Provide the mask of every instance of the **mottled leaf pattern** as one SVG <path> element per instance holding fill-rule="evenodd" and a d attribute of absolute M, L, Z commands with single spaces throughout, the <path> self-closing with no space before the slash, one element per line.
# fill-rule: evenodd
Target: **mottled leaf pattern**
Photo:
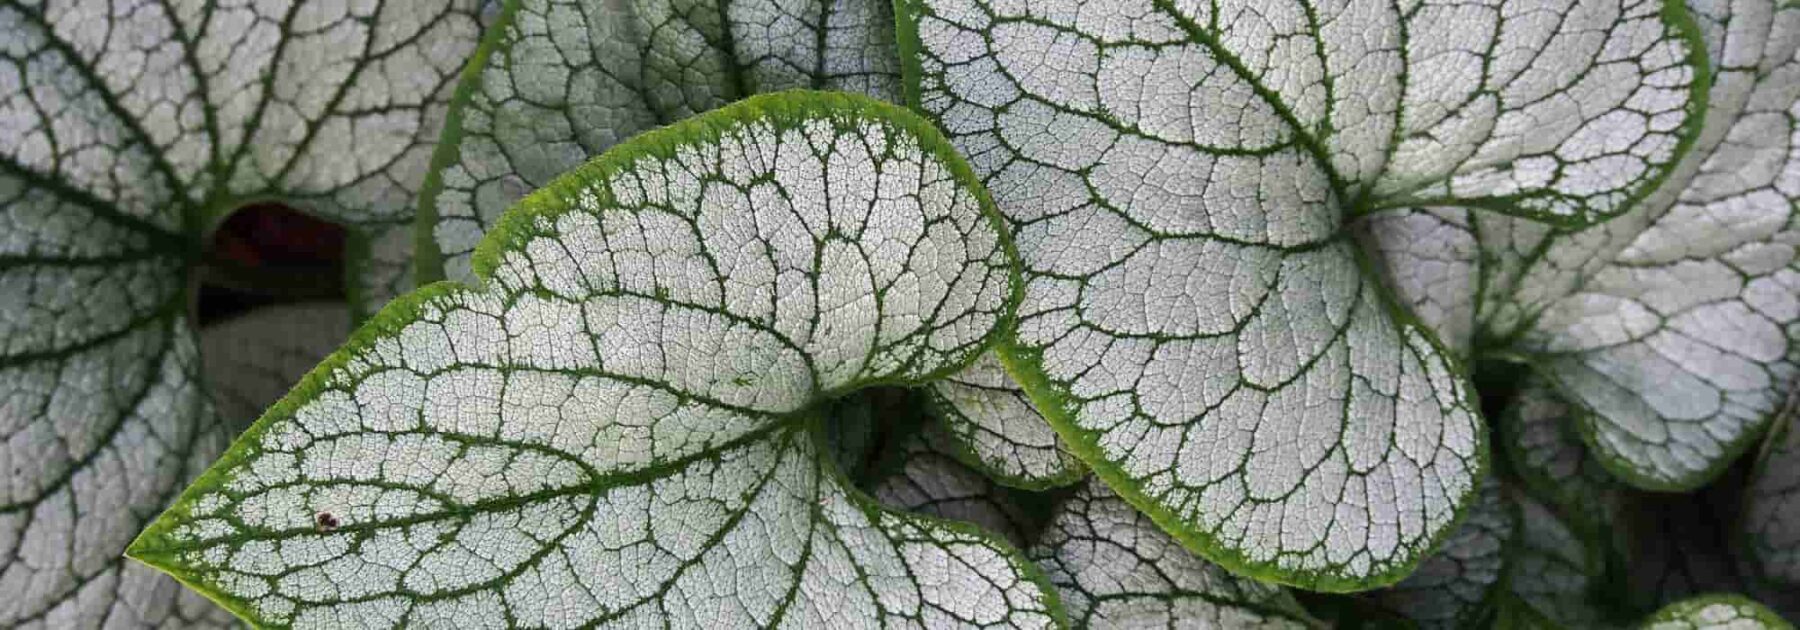
<path fill-rule="evenodd" d="M 943 424 L 956 452 L 965 463 L 1008 485 L 1035 490 L 1072 484 L 1082 477 L 1087 469 L 1072 453 L 1036 409 L 1025 392 L 1016 385 L 995 356 L 991 354 L 982 357 L 968 368 L 949 378 L 932 383 L 925 390 L 931 408 Z"/>
<path fill-rule="evenodd" d="M 1518 528 L 1516 508 L 1506 496 L 1499 481 L 1491 475 L 1481 481 L 1479 492 L 1465 519 L 1444 542 L 1437 552 L 1427 558 L 1413 574 L 1392 587 L 1373 593 L 1370 597 L 1383 606 L 1413 621 L 1421 628 L 1475 628 L 1484 622 L 1503 583 L 1511 543 Z"/>
<path fill-rule="evenodd" d="M 170 571 L 252 620 L 274 626 L 637 627 L 1053 625 L 1059 613 L 1035 569 L 1003 542 L 973 527 L 883 510 L 851 485 L 824 450 L 819 410 L 836 395 L 878 383 L 914 384 L 966 365 L 1003 329 L 1014 298 L 1012 261 L 999 221 L 964 165 L 927 123 L 901 109 L 866 99 L 808 92 L 754 98 L 633 139 L 522 200 L 484 241 L 473 262 L 482 289 L 444 283 L 414 292 L 383 311 L 271 411 L 130 548 L 133 556 Z"/>
<path fill-rule="evenodd" d="M 1307 628 L 1319 626 L 1283 588 L 1234 575 L 1192 554 L 1097 480 L 1089 480 L 1063 503 L 1030 553 L 1060 592 L 1073 626 L 1080 628 Z"/>
<path fill-rule="evenodd" d="M 762 92 L 794 88 L 847 90 L 894 102 L 900 95 L 891 4 L 880 0 L 508 0 L 458 92 L 452 124 L 438 150 L 420 210 L 432 247 L 425 247 L 424 275 L 468 281 L 473 248 L 506 208 L 527 193 L 633 135 Z"/>
<path fill-rule="evenodd" d="M 1587 228 L 1560 228 L 1476 210 L 1413 210 L 1403 217 L 1371 220 L 1365 230 L 1379 246 L 1394 288 L 1449 340 L 1469 333 L 1478 353 L 1527 359 L 1560 394 L 1559 404 L 1576 405 L 1583 436 L 1606 469 L 1633 485 L 1652 490 L 1691 490 L 1716 477 L 1732 459 L 1753 445 L 1800 371 L 1800 259 L 1794 254 L 1800 231 L 1793 205 L 1800 196 L 1800 126 L 1795 125 L 1800 77 L 1800 7 L 1780 6 L 1768 0 L 1690 3 L 1711 60 L 1712 78 L 1704 127 L 1690 151 L 1651 196 L 1615 220 Z M 1473 304 L 1472 322 L 1462 311 Z"/>
<path fill-rule="evenodd" d="M 1618 216 L 1662 178 L 1694 133 L 1699 51 L 1684 13 L 1651 1 L 1435 2 L 1192 2 L 1137 0 L 1103 3 L 906 0 L 899 16 L 911 95 L 967 155 L 1013 225 L 1027 277 L 1016 345 L 1002 354 L 1076 453 L 1125 498 L 1207 558 L 1253 576 L 1327 590 L 1355 590 L 1392 583 L 1409 572 L 1448 528 L 1473 490 L 1485 448 L 1480 423 L 1459 369 L 1428 331 L 1398 311 L 1368 272 L 1345 220 L 1381 208 L 1441 205 L 1481 206 L 1565 225 Z"/>
<path fill-rule="evenodd" d="M 411 202 L 442 120 L 455 75 L 477 39 L 473 0 L 260 3 L 190 0 L 0 0 L 0 474 L 0 627 L 199 626 L 219 621 L 220 613 L 146 567 L 127 564 L 120 554 L 133 535 L 221 450 L 226 433 L 201 384 L 202 362 L 188 316 L 191 265 L 202 256 L 206 233 L 234 208 L 273 199 L 349 227 L 357 254 L 350 298 L 371 309 L 407 283 Z"/>
<path fill-rule="evenodd" d="M 1007 490 L 976 470 L 965 465 L 955 454 L 943 429 L 929 424 L 901 446 L 903 460 L 898 469 L 876 484 L 870 493 L 886 506 L 970 523 L 1000 535 L 1016 546 L 1025 547 L 1033 538 L 1041 524 L 1014 502 Z"/>

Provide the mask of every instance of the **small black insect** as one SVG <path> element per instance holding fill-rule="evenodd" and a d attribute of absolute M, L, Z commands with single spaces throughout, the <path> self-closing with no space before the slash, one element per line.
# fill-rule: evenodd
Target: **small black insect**
<path fill-rule="evenodd" d="M 316 516 L 315 521 L 317 529 L 323 532 L 329 532 L 338 528 L 341 524 L 338 518 L 329 512 L 319 512 Z"/>

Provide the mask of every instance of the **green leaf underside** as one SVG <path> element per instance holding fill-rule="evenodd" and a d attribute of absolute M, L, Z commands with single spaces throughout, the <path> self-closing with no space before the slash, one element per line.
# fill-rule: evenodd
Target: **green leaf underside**
<path fill-rule="evenodd" d="M 823 448 L 819 412 L 831 397 L 866 385 L 915 383 L 960 368 L 991 343 L 1015 300 L 1008 241 L 967 168 L 925 122 L 898 108 L 846 95 L 790 93 L 755 98 L 632 139 L 522 201 L 485 240 L 473 262 L 485 290 L 443 283 L 419 290 L 384 310 L 256 424 L 130 548 L 133 555 L 173 573 L 249 619 L 271 626 L 398 625 L 477 627 L 837 625 L 1055 625 L 1058 605 L 1034 569 L 1007 545 L 972 527 L 881 510 L 841 475 Z"/>
<path fill-rule="evenodd" d="M 1421 3 L 1404 10 L 1380 1 L 1324 7 L 1292 2 L 1194 3 L 1140 0 L 1097 4 L 906 0 L 898 11 L 910 100 L 938 121 L 981 176 L 1013 227 L 1027 277 L 1016 342 L 1002 356 L 1073 450 L 1121 495 L 1199 553 L 1238 572 L 1321 590 L 1355 590 L 1390 584 L 1407 574 L 1455 521 L 1481 470 L 1485 437 L 1460 370 L 1425 330 L 1385 296 L 1343 225 L 1347 218 L 1381 208 L 1429 205 L 1482 206 L 1563 225 L 1596 222 L 1623 212 L 1652 187 L 1692 140 L 1705 81 L 1691 24 L 1681 9 L 1656 2 Z"/>
<path fill-rule="evenodd" d="M 1768 609 L 1755 602 L 1736 595 L 1721 594 L 1695 597 L 1672 604 L 1656 612 L 1640 626 L 1645 630 L 1791 630 L 1793 626 Z"/>
<path fill-rule="evenodd" d="M 1413 621 L 1421 628 L 1475 628 L 1486 619 L 1497 593 L 1503 589 L 1510 544 L 1518 527 L 1518 513 L 1506 496 L 1499 481 L 1491 473 L 1480 482 L 1479 492 L 1467 516 L 1432 556 L 1426 558 L 1415 572 L 1391 588 L 1373 592 L 1369 596 L 1381 605 Z"/>
<path fill-rule="evenodd" d="M 940 419 L 958 457 L 968 465 L 1009 486 L 1033 490 L 1069 485 L 1081 479 L 1087 470 L 1033 406 L 1027 394 L 1015 384 L 995 355 L 984 355 L 968 368 L 949 378 L 929 384 L 924 392 L 935 417 Z"/>
<path fill-rule="evenodd" d="M 1746 509 L 1743 519 L 1748 551 L 1762 577 L 1789 587 L 1800 587 L 1800 426 L 1800 394 L 1791 394 L 1783 414 L 1769 436 L 1769 442 L 1761 456 L 1747 490 Z"/>
<path fill-rule="evenodd" d="M 1322 628 L 1283 588 L 1232 574 L 1192 554 L 1098 480 L 1088 480 L 1055 512 L 1040 539 L 1029 553 L 1057 587 L 1074 628 L 1168 628 L 1201 626 L 1224 628 Z"/>
<path fill-rule="evenodd" d="M 1753 445 L 1800 373 L 1800 260 L 1794 253 L 1800 234 L 1794 203 L 1800 199 L 1800 127 L 1794 85 L 1800 85 L 1799 10 L 1764 0 L 1737 0 L 1692 6 L 1712 67 L 1705 125 L 1693 146 L 1660 187 L 1628 213 L 1596 227 L 1559 229 L 1484 212 L 1431 209 L 1430 214 L 1447 215 L 1432 243 L 1401 229 L 1376 238 L 1399 252 L 1387 258 L 1404 266 L 1430 260 L 1416 271 L 1394 270 L 1389 275 L 1414 277 L 1396 286 L 1408 303 L 1435 305 L 1421 313 L 1454 311 L 1441 334 L 1471 330 L 1477 353 L 1527 358 L 1566 402 L 1579 408 L 1583 435 L 1607 470 L 1636 487 L 1665 491 L 1692 490 L 1715 478 L 1730 461 Z"/>
<path fill-rule="evenodd" d="M 221 418 L 230 428 L 231 436 L 241 432 L 347 338 L 351 329 L 351 313 L 346 305 L 331 301 L 268 306 L 206 327 L 200 333 L 201 352 L 205 359 L 204 382 Z"/>
<path fill-rule="evenodd" d="M 292 7 L 191 2 L 0 2 L 0 177 L 0 475 L 0 627 L 203 626 L 228 622 L 228 616 L 149 568 L 125 563 L 121 553 L 133 535 L 224 447 L 226 430 L 210 403 L 194 332 L 187 318 L 190 272 L 223 215 L 252 201 L 276 200 L 348 227 L 355 251 L 352 297 L 374 303 L 407 277 L 407 228 L 413 196 L 462 59 L 477 40 L 474 2 L 296 3 Z"/>

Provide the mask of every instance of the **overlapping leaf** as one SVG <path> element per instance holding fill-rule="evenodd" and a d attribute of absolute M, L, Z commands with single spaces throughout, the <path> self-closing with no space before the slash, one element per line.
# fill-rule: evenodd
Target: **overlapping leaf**
<path fill-rule="evenodd" d="M 1647 630 L 1700 630 L 1709 629 L 1732 630 L 1790 630 L 1793 626 L 1768 609 L 1753 601 L 1734 595 L 1712 595 L 1696 597 L 1672 604 L 1660 610 L 1644 622 L 1641 627 Z"/>
<path fill-rule="evenodd" d="M 502 13 L 465 78 L 421 199 L 422 276 L 471 280 L 469 261 L 475 244 L 511 203 L 555 176 L 639 132 L 758 93 L 793 88 L 846 90 L 897 103 L 900 83 L 892 5 L 886 0 L 811 0 L 807 2 L 640 0 L 513 0 L 503 5 Z M 990 357 L 953 381 L 932 386 L 954 437 L 967 448 L 967 460 L 1018 486 L 1035 488 L 1072 483 L 1081 470 Z"/>
<path fill-rule="evenodd" d="M 877 483 L 869 493 L 885 505 L 912 512 L 967 522 L 1002 536 L 1015 545 L 1024 547 L 1032 540 L 1042 524 L 1041 518 L 1035 518 L 1016 502 L 1004 487 L 963 463 L 941 428 L 929 424 L 901 445 L 899 468 Z"/>
<path fill-rule="evenodd" d="M 930 407 L 943 424 L 957 454 L 965 463 L 1008 485 L 1035 490 L 1068 485 L 1079 480 L 1087 471 L 1032 404 L 1026 393 L 1014 382 L 994 355 L 984 355 L 968 368 L 949 378 L 931 384 L 925 391 Z"/>
<path fill-rule="evenodd" d="M 1548 391 L 1549 385 L 1538 379 L 1528 377 L 1513 402 L 1497 418 L 1500 449 L 1510 462 L 1512 470 L 1530 493 L 1572 524 L 1572 528 L 1591 545 L 1597 548 L 1619 545 L 1621 514 L 1628 501 L 1628 490 L 1604 470 L 1580 439 L 1573 410 Z"/>
<path fill-rule="evenodd" d="M 1058 509 L 1030 556 L 1040 564 L 1059 591 L 1075 628 L 1169 628 L 1199 626 L 1227 628 L 1305 628 L 1321 626 L 1283 588 L 1232 574 L 1192 554 L 1097 480 L 1088 480 Z"/>
<path fill-rule="evenodd" d="M 1541 504 L 1529 498 L 1515 497 L 1520 510 L 1520 533 L 1516 558 L 1509 566 L 1509 587 L 1520 603 L 1533 611 L 1526 617 L 1540 619 L 1540 626 L 1567 628 L 1599 628 L 1616 626 L 1612 607 L 1622 604 L 1600 596 L 1605 576 L 1604 558 L 1601 551 L 1587 544 L 1556 514 Z"/>
<path fill-rule="evenodd" d="M 1513 540 L 1519 527 L 1517 510 L 1507 497 L 1500 482 L 1491 475 L 1483 478 L 1477 498 L 1468 515 L 1433 555 L 1422 562 L 1418 570 L 1394 586 L 1369 595 L 1379 604 L 1413 621 L 1421 628 L 1475 628 L 1487 621 L 1498 594 L 1504 590 L 1504 580 Z"/>
<path fill-rule="evenodd" d="M 1771 430 L 1768 444 L 1761 456 L 1747 490 L 1746 509 L 1743 520 L 1749 554 L 1763 577 L 1790 587 L 1800 586 L 1800 426 L 1800 395 L 1791 395 L 1785 413 Z"/>
<path fill-rule="evenodd" d="M 473 263 L 483 288 L 439 283 L 396 301 L 264 417 L 130 549 L 134 556 L 175 573 L 247 618 L 275 626 L 726 626 L 774 625 L 1047 626 L 1058 620 L 1054 596 L 1010 546 L 972 527 L 882 510 L 838 472 L 823 444 L 820 413 L 833 396 L 876 383 L 917 383 L 961 367 L 986 348 L 1011 313 L 1015 278 L 1004 234 L 972 175 L 929 125 L 906 111 L 863 98 L 794 92 L 755 98 L 631 140 L 522 201 L 484 242 Z"/>
<path fill-rule="evenodd" d="M 527 193 L 633 135 L 758 93 L 794 88 L 847 90 L 894 102 L 900 94 L 891 5 L 879 0 L 810 0 L 805 2 L 694 0 L 507 0 L 461 84 L 450 123 L 419 202 L 426 242 L 420 268 L 424 276 L 471 280 L 470 257 L 476 245 L 505 209 Z"/>
<path fill-rule="evenodd" d="M 1345 590 L 1383 585 L 1403 577 L 1446 531 L 1474 487 L 1484 450 L 1483 433 L 1460 370 L 1422 327 L 1401 315 L 1370 276 L 1343 222 L 1360 213 L 1388 207 L 1450 205 L 1489 207 L 1545 221 L 1578 225 L 1622 214 L 1664 176 L 1694 132 L 1703 67 L 1684 11 L 1646 1 L 1440 3 L 1184 2 L 1141 0 L 1102 3 L 911 0 L 902 4 L 902 41 L 915 103 L 938 120 L 981 175 L 1014 228 L 1028 276 L 1016 347 L 1002 353 L 1055 426 L 1105 481 L 1188 545 L 1236 571 L 1314 588 Z"/>
<path fill-rule="evenodd" d="M 1654 194 L 1617 220 L 1589 228 L 1556 228 L 1484 212 L 1436 211 L 1434 241 L 1415 240 L 1399 223 L 1373 227 L 1409 303 L 1439 305 L 1421 313 L 1452 312 L 1441 330 L 1449 337 L 1472 329 L 1478 353 L 1526 359 L 1577 412 L 1583 435 L 1607 469 L 1633 485 L 1652 490 L 1693 490 L 1715 477 L 1726 464 L 1753 444 L 1800 372 L 1800 310 L 1794 205 L 1800 194 L 1795 103 L 1800 72 L 1797 7 L 1766 0 L 1691 3 L 1710 56 L 1713 74 L 1705 126 L 1693 149 Z M 1404 269 L 1422 260 L 1432 261 L 1416 270 Z M 1418 227 L 1433 219 L 1416 218 L 1410 224 Z"/>
<path fill-rule="evenodd" d="M 410 205 L 458 69 L 477 38 L 473 2 L 297 2 L 281 5 L 198 1 L 31 1 L 0 0 L 0 472 L 0 627 L 195 626 L 218 621 L 219 612 L 193 598 L 177 602 L 178 585 L 119 556 L 133 534 L 223 448 L 224 431 L 201 386 L 201 363 L 188 319 L 191 263 L 200 258 L 205 233 L 234 208 L 253 200 L 278 200 L 350 227 L 360 257 L 351 296 L 374 305 L 405 282 Z"/>

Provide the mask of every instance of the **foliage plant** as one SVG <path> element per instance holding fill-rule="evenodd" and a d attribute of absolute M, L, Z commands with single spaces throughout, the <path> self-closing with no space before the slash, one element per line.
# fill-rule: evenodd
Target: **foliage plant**
<path fill-rule="evenodd" d="M 1800 226 L 1800 5 L 1772 0 L 361 0 L 0 0 L 0 472 L 0 627 L 1040 627 L 1789 628 L 1800 613 Z M 320 302 L 315 280 L 245 268 L 213 244 L 229 215 L 274 203 L 337 225 L 348 235 L 339 299 Z M 220 277 L 282 296 L 223 320 L 207 296 Z"/>

